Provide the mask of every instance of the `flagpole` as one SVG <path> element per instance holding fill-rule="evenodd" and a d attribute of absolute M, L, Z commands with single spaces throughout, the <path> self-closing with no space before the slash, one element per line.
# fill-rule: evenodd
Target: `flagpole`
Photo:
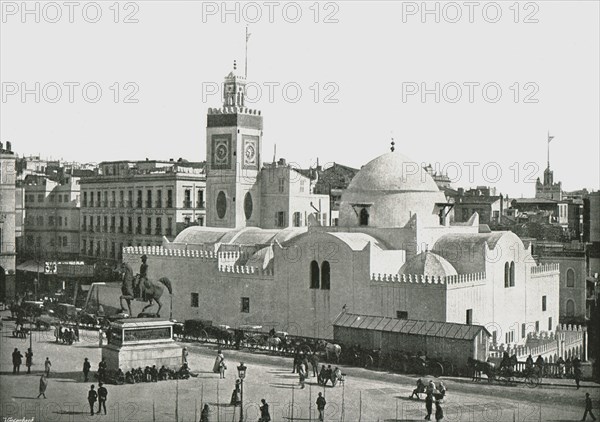
<path fill-rule="evenodd" d="M 248 38 L 249 40 L 248 26 L 246 26 L 245 48 L 245 77 L 247 81 L 247 77 L 248 59 Z"/>

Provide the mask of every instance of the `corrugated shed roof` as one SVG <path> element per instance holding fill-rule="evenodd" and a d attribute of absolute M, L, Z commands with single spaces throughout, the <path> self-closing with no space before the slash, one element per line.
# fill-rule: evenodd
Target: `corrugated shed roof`
<path fill-rule="evenodd" d="M 333 323 L 334 326 L 367 330 L 389 332 L 394 332 L 407 334 L 468 340 L 474 339 L 482 330 L 489 336 L 491 334 L 482 326 L 443 322 L 412 320 L 373 316 L 343 313 Z"/>

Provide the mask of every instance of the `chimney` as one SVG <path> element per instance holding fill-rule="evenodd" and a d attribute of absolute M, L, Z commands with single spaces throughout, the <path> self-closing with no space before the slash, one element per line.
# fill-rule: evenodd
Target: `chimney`
<path fill-rule="evenodd" d="M 10 140 L 9 142 L 8 140 L 6 143 L 6 150 L 10 152 L 12 147 L 11 144 Z"/>

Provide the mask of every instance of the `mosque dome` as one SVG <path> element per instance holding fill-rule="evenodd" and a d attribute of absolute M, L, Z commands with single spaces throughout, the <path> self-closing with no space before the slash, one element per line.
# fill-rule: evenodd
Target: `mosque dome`
<path fill-rule="evenodd" d="M 426 251 L 415 256 L 404 264 L 399 270 L 399 274 L 423 275 L 434 276 L 442 276 L 440 277 L 457 275 L 456 269 L 444 258 L 430 251 Z"/>
<path fill-rule="evenodd" d="M 439 225 L 439 208 L 436 204 L 445 203 L 446 199 L 429 173 L 423 169 L 421 164 L 397 152 L 390 152 L 372 160 L 361 168 L 343 194 L 340 206 L 339 225 L 348 227 L 355 226 L 368 226 L 384 228 L 405 227 L 416 214 L 421 223 L 430 226 Z"/>
<path fill-rule="evenodd" d="M 423 169 L 419 163 L 397 152 L 390 152 L 374 159 L 362 167 L 352 180 L 348 188 L 349 191 L 383 191 L 404 192 L 408 191 L 417 192 L 438 192 L 439 190 L 433 178 Z"/>

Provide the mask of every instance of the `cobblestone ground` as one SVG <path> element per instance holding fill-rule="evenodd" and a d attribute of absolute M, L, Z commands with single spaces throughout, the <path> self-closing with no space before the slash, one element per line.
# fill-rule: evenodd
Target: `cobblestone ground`
<path fill-rule="evenodd" d="M 5 321 L 0 340 L 0 412 L 3 417 L 32 418 L 36 421 L 176 421 L 176 407 L 179 421 L 198 421 L 202 404 L 208 403 L 211 409 L 210 421 L 239 421 L 239 408 L 228 406 L 236 377 L 236 367 L 242 360 L 248 368 L 244 389 L 245 421 L 257 421 L 259 416 L 258 404 L 263 397 L 269 402 L 273 421 L 318 421 L 318 415 L 314 405 L 318 392 L 324 393 L 327 401 L 325 421 L 374 421 L 423 420 L 425 415 L 424 402 L 407 399 L 415 384 L 415 377 L 351 368 L 342 368 L 347 375 L 346 385 L 326 388 L 317 386 L 315 378 L 309 378 L 305 389 L 299 389 L 297 376 L 291 373 L 291 359 L 280 357 L 224 350 L 228 366 L 226 379 L 222 380 L 211 371 L 216 350 L 213 346 L 188 343 L 190 367 L 199 375 L 188 380 L 116 386 L 108 385 L 108 415 L 90 416 L 87 401 L 87 392 L 92 382 L 84 383 L 81 370 L 84 357 L 88 357 L 94 371 L 101 356 L 96 331 L 82 331 L 82 341 L 71 346 L 56 344 L 52 332 L 33 333 L 34 362 L 31 375 L 24 374 L 25 365 L 20 376 L 12 375 L 11 353 L 16 346 L 24 354 L 29 346 L 29 339 L 15 339 L 10 335 L 15 323 Z M 506 386 L 475 383 L 462 379 L 444 379 L 449 394 L 444 405 L 445 421 L 519 421 L 582 420 L 584 392 L 589 391 L 597 408 L 599 388 L 590 383 L 578 391 L 567 381 L 565 386 L 546 386 L 530 389 L 522 385 Z M 37 399 L 39 379 L 46 356 L 53 362 L 45 399 Z"/>

